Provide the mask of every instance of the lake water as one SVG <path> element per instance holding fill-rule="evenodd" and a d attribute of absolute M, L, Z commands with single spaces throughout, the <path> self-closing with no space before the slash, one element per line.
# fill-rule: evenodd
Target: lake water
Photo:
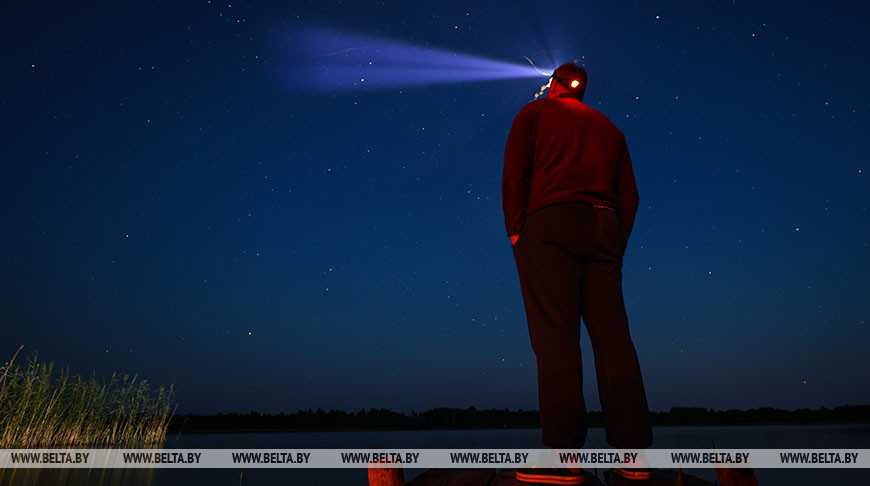
<path fill-rule="evenodd" d="M 493 429 L 487 430 L 387 431 L 270 433 L 238 434 L 195 434 L 171 435 L 167 437 L 165 448 L 405 448 L 409 449 L 470 448 L 544 448 L 540 441 L 541 429 Z M 367 473 L 365 469 L 315 469 L 293 470 L 240 468 L 236 469 L 99 469 L 87 470 L 65 469 L 0 469 L 0 486 L 53 485 L 110 486 L 183 486 L 200 484 L 236 486 L 272 485 L 339 486 L 367 486 Z M 870 425 L 815 425 L 807 426 L 658 427 L 654 428 L 654 448 L 711 448 L 714 440 L 717 448 L 742 448 L 753 449 L 776 448 L 822 448 L 861 449 L 870 448 Z M 801 470 L 755 469 L 760 486 L 787 484 L 829 484 L 870 485 L 868 469 L 805 469 Z M 603 428 L 589 428 L 586 447 L 607 447 Z M 712 481 L 716 478 L 714 469 L 686 469 L 687 473 Z M 424 469 L 406 469 L 403 474 L 406 482 L 422 473 Z"/>

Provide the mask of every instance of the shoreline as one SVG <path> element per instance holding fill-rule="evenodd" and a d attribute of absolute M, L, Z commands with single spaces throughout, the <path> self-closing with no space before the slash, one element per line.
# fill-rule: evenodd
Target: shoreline
<path fill-rule="evenodd" d="M 387 431 L 391 432 L 398 431 L 461 431 L 484 430 L 495 430 L 540 429 L 540 427 L 519 426 L 509 427 L 496 427 L 477 426 L 473 427 L 381 427 L 374 428 L 346 427 L 288 428 L 251 428 L 229 429 L 200 429 L 185 431 L 167 431 L 166 436 L 188 434 L 215 434 L 226 433 L 230 434 L 271 433 L 299 433 L 322 432 L 382 432 Z M 699 427 L 758 427 L 781 426 L 799 426 L 804 427 L 808 426 L 841 425 L 870 425 L 870 421 L 866 422 L 820 422 L 798 423 L 784 423 L 780 422 L 760 423 L 710 424 L 653 424 L 653 428 L 674 427 L 680 428 Z M 589 425 L 589 428 L 603 428 L 603 425 Z"/>

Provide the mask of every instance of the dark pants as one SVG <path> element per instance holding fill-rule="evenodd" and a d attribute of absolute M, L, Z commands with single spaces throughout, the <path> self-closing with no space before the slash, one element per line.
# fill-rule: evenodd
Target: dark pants
<path fill-rule="evenodd" d="M 617 212 L 582 203 L 571 202 L 551 205 L 528 214 L 514 251 L 532 346 L 537 359 L 539 408 L 542 425 L 543 445 L 554 448 L 583 448 L 587 433 L 586 407 L 582 390 L 580 335 L 581 316 L 591 340 L 601 405 L 605 419 L 607 443 L 616 448 L 646 448 L 652 444 L 652 433 L 646 396 L 636 352 L 630 334 L 622 293 L 622 257 L 625 250 Z"/>

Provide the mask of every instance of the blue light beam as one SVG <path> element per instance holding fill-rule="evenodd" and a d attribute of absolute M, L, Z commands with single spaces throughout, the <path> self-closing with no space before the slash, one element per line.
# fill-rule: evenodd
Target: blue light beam
<path fill-rule="evenodd" d="M 304 28 L 291 31 L 281 38 L 281 48 L 287 61 L 279 71 L 283 82 L 289 87 L 305 91 L 335 92 L 370 88 L 401 87 L 461 82 L 525 78 L 539 78 L 550 74 L 538 69 L 531 60 L 522 55 L 525 64 L 515 64 L 463 54 L 319 28 Z"/>

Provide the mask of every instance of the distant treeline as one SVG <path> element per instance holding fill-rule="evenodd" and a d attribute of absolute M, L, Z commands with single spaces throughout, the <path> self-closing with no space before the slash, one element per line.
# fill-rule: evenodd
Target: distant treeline
<path fill-rule="evenodd" d="M 254 411 L 245 414 L 233 413 L 210 415 L 174 415 L 169 424 L 168 433 L 224 431 L 295 431 L 369 429 L 435 429 L 460 428 L 540 428 L 538 410 L 478 409 L 470 407 L 466 409 L 438 408 L 407 414 L 384 409 L 364 409 L 357 412 L 313 410 L 300 410 L 294 413 L 264 414 Z M 722 411 L 693 407 L 673 407 L 667 412 L 651 412 L 653 425 L 664 426 L 806 424 L 870 424 L 870 405 L 846 405 L 832 408 L 784 410 L 767 407 L 747 410 L 734 409 Z M 603 426 L 603 412 L 593 411 L 587 415 L 591 426 Z"/>

